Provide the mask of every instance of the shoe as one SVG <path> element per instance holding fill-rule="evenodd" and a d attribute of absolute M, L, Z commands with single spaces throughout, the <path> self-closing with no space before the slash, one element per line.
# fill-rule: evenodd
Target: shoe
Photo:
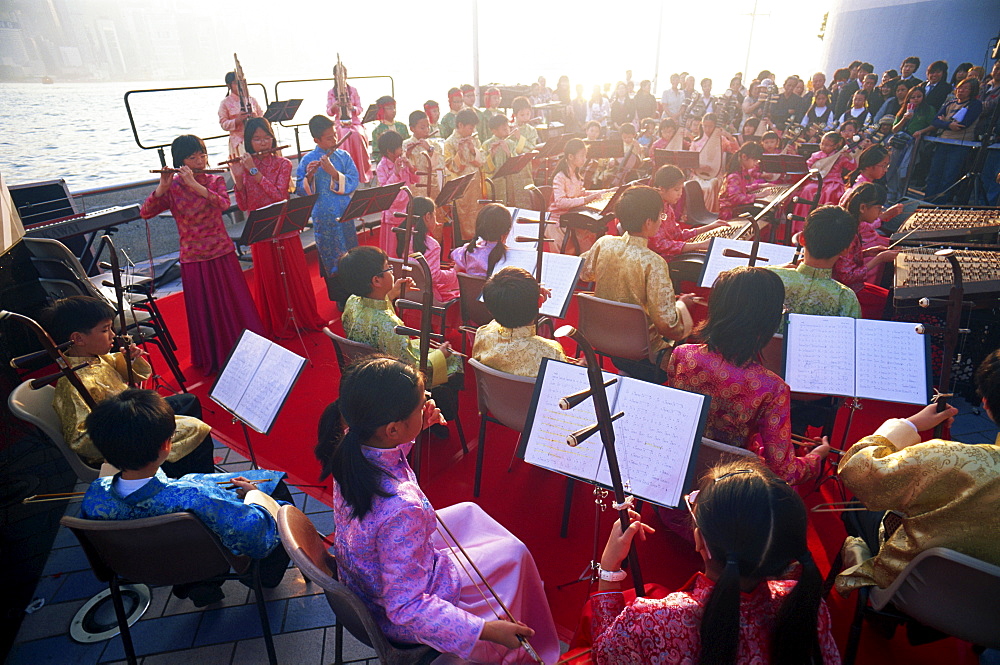
<path fill-rule="evenodd" d="M 192 587 L 188 592 L 188 596 L 194 606 L 200 608 L 213 603 L 221 601 L 225 596 L 220 584 L 199 584 Z"/>

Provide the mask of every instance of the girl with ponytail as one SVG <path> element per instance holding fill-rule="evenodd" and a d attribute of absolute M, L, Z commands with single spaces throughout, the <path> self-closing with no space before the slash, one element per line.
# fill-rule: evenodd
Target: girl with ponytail
<path fill-rule="evenodd" d="M 849 198 L 856 188 L 865 183 L 875 183 L 884 179 L 890 165 L 890 155 L 888 150 L 880 145 L 871 145 L 860 154 L 856 168 L 847 175 L 847 183 L 850 187 L 840 199 L 839 205 L 845 207 Z M 872 222 L 860 225 L 859 230 L 863 250 L 875 247 L 885 247 L 889 245 L 889 239 L 877 233 L 883 222 L 890 220 L 903 212 L 903 205 L 900 203 L 881 211 L 879 217 Z"/>
<path fill-rule="evenodd" d="M 475 234 L 465 246 L 453 249 L 451 255 L 456 267 L 456 271 L 478 276 L 487 277 L 491 274 L 496 264 L 506 256 L 506 239 L 512 228 L 512 217 L 508 208 L 492 202 L 481 209 L 476 219 Z"/>
<path fill-rule="evenodd" d="M 409 248 L 404 248 L 405 234 L 397 232 L 394 245 L 396 258 L 403 258 L 404 253 L 418 252 L 424 255 L 430 270 L 435 298 L 439 301 L 444 302 L 459 296 L 456 268 L 441 269 L 441 247 L 435 236 L 439 228 L 434 201 L 426 197 L 414 197 L 411 210 L 414 217 L 411 244 Z"/>
<path fill-rule="evenodd" d="M 626 608 L 618 582 L 602 582 L 591 600 L 594 618 L 594 656 L 598 665 L 657 662 L 696 662 L 702 665 L 769 663 L 777 665 L 831 665 L 842 662 L 832 636 L 829 612 L 822 600 L 822 578 L 809 552 L 806 541 L 807 511 L 799 495 L 764 466 L 754 461 L 743 460 L 718 465 L 706 474 L 698 490 L 684 498 L 693 518 L 695 546 L 704 561 L 705 572 L 695 576 L 686 588 L 659 599 L 642 598 Z M 652 529 L 635 520 L 623 534 L 616 521 L 601 560 L 601 569 L 618 571 L 634 536 Z M 798 580 L 783 579 L 792 565 L 799 564 Z"/>
<path fill-rule="evenodd" d="M 859 227 L 858 235 L 833 267 L 832 277 L 859 293 L 866 288 L 866 281 L 873 288 L 880 280 L 881 266 L 886 263 L 892 263 L 899 251 L 895 250 L 884 250 L 881 245 L 877 245 L 865 256 L 866 252 L 861 233 L 861 227 L 871 228 L 883 214 L 883 209 L 887 196 L 887 190 L 877 183 L 865 182 L 856 186 L 840 205 L 858 221 Z M 875 293 L 873 289 L 869 287 L 868 291 Z M 862 301 L 863 309 L 866 302 Z"/>
<path fill-rule="evenodd" d="M 536 565 L 524 545 L 473 503 L 462 503 L 434 512 L 405 457 L 422 428 L 441 422 L 441 412 L 425 397 L 423 377 L 411 366 L 386 356 L 371 356 L 354 361 L 342 375 L 339 399 L 325 410 L 319 424 L 319 439 L 315 452 L 322 468 L 321 479 L 333 476 L 334 550 L 340 579 L 363 600 L 388 638 L 401 643 L 426 644 L 439 651 L 480 663 L 505 663 L 525 659 L 518 637 L 526 638 L 547 663 L 556 661 L 560 646 Z M 474 589 L 482 580 L 471 581 L 449 552 L 455 543 L 443 540 L 437 529 L 436 517 L 446 524 L 514 616 L 526 623 L 498 620 L 485 599 Z"/>

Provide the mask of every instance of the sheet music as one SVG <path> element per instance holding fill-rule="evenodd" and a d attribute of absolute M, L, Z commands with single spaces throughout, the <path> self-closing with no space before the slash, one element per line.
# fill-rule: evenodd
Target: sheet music
<path fill-rule="evenodd" d="M 576 285 L 583 262 L 583 257 L 546 252 L 542 255 L 542 286 L 551 290 L 552 294 L 540 307 L 540 314 L 556 318 L 563 318 Z M 534 276 L 538 253 L 534 250 L 514 249 L 508 248 L 506 256 L 496 264 L 493 274 L 508 266 L 521 267 Z"/>
<path fill-rule="evenodd" d="M 924 336 L 917 333 L 913 323 L 857 319 L 856 324 L 856 366 L 858 370 L 856 380 L 858 397 L 901 403 L 924 405 L 929 401 L 928 387 L 929 383 L 927 349 Z"/>
<path fill-rule="evenodd" d="M 623 410 L 626 414 L 614 423 L 617 455 L 623 482 L 628 482 L 631 489 L 626 492 L 664 506 L 677 507 L 688 488 L 685 483 L 695 441 L 700 441 L 699 417 L 706 399 L 704 395 L 670 388 L 630 378 L 623 378 L 611 409 L 613 414 Z M 608 486 L 612 484 L 609 467 L 606 459 L 602 457 L 597 477 L 598 482 Z"/>
<path fill-rule="evenodd" d="M 855 319 L 847 317 L 821 316 L 790 314 L 786 340 L 786 363 L 785 380 L 791 391 L 829 395 L 855 396 Z"/>
<path fill-rule="evenodd" d="M 561 410 L 558 405 L 561 398 L 589 387 L 586 368 L 545 358 L 543 362 L 544 377 L 525 450 L 524 460 L 528 463 L 561 473 L 589 480 L 595 479 L 603 451 L 598 433 L 577 447 L 571 447 L 566 443 L 567 435 L 597 422 L 592 398 L 569 410 Z M 614 396 L 618 383 L 608 387 L 609 401 Z M 616 376 L 604 372 L 605 382 Z"/>
<path fill-rule="evenodd" d="M 712 239 L 705 262 L 700 287 L 711 287 L 720 273 L 736 267 L 749 265 L 749 258 L 727 257 L 722 254 L 727 249 L 732 249 L 749 255 L 752 248 L 752 241 L 727 239 L 717 237 Z M 794 259 L 796 248 L 794 247 L 761 242 L 758 247 L 758 257 L 755 265 L 763 267 L 778 266 L 789 263 Z"/>
<path fill-rule="evenodd" d="M 305 363 L 304 358 L 248 330 L 245 329 L 210 393 L 210 398 L 228 410 L 256 431 L 266 433 L 271 428 L 272 424 Z"/>
<path fill-rule="evenodd" d="M 508 249 L 520 249 L 536 251 L 537 246 L 537 242 L 531 241 L 517 241 L 516 238 L 520 236 L 533 238 L 538 237 L 538 210 L 533 210 L 507 207 L 512 216 L 513 225 L 506 242 Z"/>

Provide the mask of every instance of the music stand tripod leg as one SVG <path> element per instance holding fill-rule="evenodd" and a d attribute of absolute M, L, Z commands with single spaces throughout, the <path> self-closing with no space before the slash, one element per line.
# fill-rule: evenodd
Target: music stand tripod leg
<path fill-rule="evenodd" d="M 253 470 L 258 470 L 259 468 L 249 434 L 249 430 L 245 422 L 240 420 L 241 427 L 250 458 Z"/>

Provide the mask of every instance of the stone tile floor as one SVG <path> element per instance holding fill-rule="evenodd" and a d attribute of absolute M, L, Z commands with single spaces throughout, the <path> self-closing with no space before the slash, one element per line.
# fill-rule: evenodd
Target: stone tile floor
<path fill-rule="evenodd" d="M 133 642 L 141 665 L 197 664 L 215 665 L 267 663 L 267 658 L 252 591 L 235 580 L 224 584 L 225 597 L 221 602 L 198 609 L 190 601 L 173 597 L 169 587 L 153 587 L 150 607 L 132 629 Z M 45 602 L 25 617 L 6 661 L 7 665 L 89 665 L 125 662 L 120 637 L 90 645 L 74 643 L 68 632 L 72 617 L 93 595 L 107 587 L 94 577 L 76 538 L 66 529 L 60 526 L 34 593 L 35 603 Z M 304 581 L 298 570 L 291 565 L 279 587 L 264 591 L 279 662 L 304 665 L 334 662 L 336 620 L 319 586 Z M 332 528 L 330 508 L 291 487 L 295 504 L 309 515 L 324 534 Z M 376 662 L 373 650 L 346 634 L 344 640 L 344 659 Z M 248 468 L 248 461 L 223 445 L 215 450 L 219 464 L 226 472 Z M 65 514 L 77 515 L 80 503 L 66 505 Z"/>

